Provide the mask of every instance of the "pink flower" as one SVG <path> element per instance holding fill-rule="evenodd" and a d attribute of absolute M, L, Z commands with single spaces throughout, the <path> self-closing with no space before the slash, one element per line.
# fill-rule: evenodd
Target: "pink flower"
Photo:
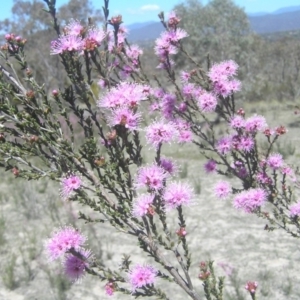
<path fill-rule="evenodd" d="M 299 202 L 295 204 L 290 207 L 290 216 L 294 217 L 296 216 L 300 216 L 300 202 Z"/>
<path fill-rule="evenodd" d="M 159 58 L 163 60 L 165 59 L 170 55 L 176 54 L 178 50 L 177 49 L 179 45 L 180 40 L 189 35 L 182 29 L 177 28 L 179 29 L 174 30 L 166 31 L 161 34 L 160 38 L 158 38 L 155 42 L 155 54 L 160 57 Z"/>
<path fill-rule="evenodd" d="M 283 174 L 290 177 L 293 182 L 295 182 L 297 180 L 294 172 L 295 171 L 291 170 L 293 169 L 287 166 L 283 167 L 281 170 L 282 174 Z"/>
<path fill-rule="evenodd" d="M 126 55 L 132 60 L 136 60 L 140 57 L 139 56 L 143 54 L 143 52 L 139 46 L 137 45 L 130 45 L 130 49 L 128 46 L 126 49 Z"/>
<path fill-rule="evenodd" d="M 164 169 L 159 166 L 155 165 L 150 165 L 152 166 L 142 167 L 138 169 L 136 182 L 138 187 L 141 186 L 145 186 L 149 188 L 151 190 L 157 191 L 163 188 L 164 186 L 164 182 L 167 176 L 167 174 Z"/>
<path fill-rule="evenodd" d="M 83 49 L 83 42 L 82 38 L 74 35 L 62 35 L 56 40 L 51 42 L 51 44 L 50 55 L 54 55 L 61 54 L 65 52 L 80 51 Z"/>
<path fill-rule="evenodd" d="M 260 188 L 255 189 L 254 188 L 238 193 L 234 199 L 234 207 L 238 209 L 242 210 L 247 213 L 251 213 L 252 212 L 256 209 L 260 207 L 266 202 L 267 198 L 267 192 Z"/>
<path fill-rule="evenodd" d="M 147 91 L 149 87 L 146 85 L 137 84 L 135 83 L 121 82 L 120 84 L 108 91 L 106 95 L 98 102 L 98 106 L 111 109 L 122 107 L 134 108 L 138 106 L 140 102 L 147 99 L 148 95 Z"/>
<path fill-rule="evenodd" d="M 76 250 L 80 249 L 80 247 L 82 247 L 86 240 L 86 238 L 75 229 L 71 227 L 66 227 L 56 231 L 52 236 L 46 243 L 46 248 L 49 254 L 50 259 L 53 260 L 58 258 L 65 254 L 65 253 L 71 249 L 75 249 Z"/>
<path fill-rule="evenodd" d="M 231 95 L 232 93 L 232 85 L 230 81 L 224 80 L 223 81 L 219 81 L 214 83 L 213 87 L 214 91 L 217 95 L 220 95 L 225 98 Z"/>
<path fill-rule="evenodd" d="M 185 102 L 181 102 L 183 103 L 180 103 L 178 107 L 178 111 L 182 113 L 186 111 L 187 109 L 187 104 Z"/>
<path fill-rule="evenodd" d="M 252 137 L 248 136 L 243 136 L 240 138 L 239 145 L 239 149 L 244 151 L 245 152 L 250 152 L 254 147 L 254 141 Z"/>
<path fill-rule="evenodd" d="M 173 123 L 167 123 L 161 120 L 153 123 L 146 128 L 146 136 L 147 142 L 156 148 L 157 148 L 162 144 L 171 142 L 174 138 L 177 132 L 176 131 Z"/>
<path fill-rule="evenodd" d="M 126 107 L 121 107 L 117 108 L 112 111 L 112 115 L 109 120 L 111 126 L 119 125 L 123 126 L 129 130 L 137 130 L 141 119 L 141 114 L 130 109 Z"/>
<path fill-rule="evenodd" d="M 132 213 L 135 217 L 141 217 L 147 215 L 147 214 L 152 212 L 151 207 L 152 204 L 154 200 L 154 195 L 152 194 L 146 194 L 139 196 L 133 204 Z"/>
<path fill-rule="evenodd" d="M 66 275 L 73 281 L 76 281 L 80 279 L 84 275 L 85 271 L 85 270 L 89 265 L 88 260 L 91 256 L 91 252 L 90 250 L 86 250 L 80 249 L 77 253 L 78 255 L 71 254 L 71 253 L 67 255 L 64 261 L 64 266 Z"/>
<path fill-rule="evenodd" d="M 207 92 L 204 92 L 203 94 L 199 96 L 198 101 L 198 105 L 201 110 L 205 113 L 208 112 L 212 112 L 215 110 L 217 105 L 217 101 L 216 97 L 212 94 Z"/>
<path fill-rule="evenodd" d="M 216 171 L 216 167 L 217 165 L 215 161 L 211 159 L 209 160 L 204 164 L 204 168 L 207 174 L 208 173 L 214 173 L 212 172 Z"/>
<path fill-rule="evenodd" d="M 221 199 L 226 199 L 229 195 L 231 192 L 231 186 L 228 182 L 224 181 L 219 181 L 214 187 L 214 192 L 217 197 Z"/>
<path fill-rule="evenodd" d="M 264 172 L 261 172 L 257 173 L 256 177 L 258 182 L 262 184 L 272 184 L 272 179 Z"/>
<path fill-rule="evenodd" d="M 210 77 L 212 81 L 215 81 L 217 79 L 224 77 L 231 77 L 235 75 L 236 75 L 238 67 L 237 63 L 232 60 L 228 60 L 230 61 L 225 61 L 218 64 L 214 64 L 211 68 L 209 73 L 209 77 Z"/>
<path fill-rule="evenodd" d="M 245 124 L 245 121 L 243 117 L 238 115 L 233 117 L 232 118 L 230 122 L 230 124 L 231 128 L 236 129 L 240 129 L 244 128 Z"/>
<path fill-rule="evenodd" d="M 163 194 L 163 199 L 167 208 L 168 209 L 172 209 L 182 205 L 187 205 L 191 204 L 193 195 L 193 191 L 191 187 L 188 184 L 184 183 L 177 183 L 173 182 L 167 186 Z"/>
<path fill-rule="evenodd" d="M 161 106 L 162 110 L 162 114 L 164 117 L 165 118 L 169 120 L 174 118 L 173 117 L 172 114 L 175 107 L 176 96 L 172 94 L 164 94 L 163 98 L 162 99 Z"/>
<path fill-rule="evenodd" d="M 132 291 L 134 291 L 138 288 L 140 288 L 147 285 L 151 285 L 155 283 L 155 278 L 157 275 L 157 270 L 156 270 L 151 266 L 146 266 L 140 265 L 138 264 L 130 270 L 128 276 L 129 282 L 131 286 Z"/>
<path fill-rule="evenodd" d="M 229 83 L 229 87 L 230 91 L 235 92 L 237 92 L 241 90 L 241 82 L 238 80 L 233 79 L 235 80 L 230 80 Z"/>
<path fill-rule="evenodd" d="M 82 184 L 82 181 L 80 177 L 76 175 L 70 175 L 62 179 L 62 185 L 61 194 L 62 198 L 66 200 L 67 199 L 72 195 L 72 193 L 80 188 Z"/>
<path fill-rule="evenodd" d="M 182 91 L 184 97 L 189 100 L 190 99 L 191 99 L 194 93 L 195 85 L 192 83 L 188 83 L 183 86 Z"/>
<path fill-rule="evenodd" d="M 177 138 L 179 143 L 184 143 L 191 142 L 193 139 L 193 134 L 190 128 L 190 124 L 187 122 L 181 119 L 177 119 L 174 121 L 174 125 L 178 132 L 178 136 Z"/>
<path fill-rule="evenodd" d="M 269 167 L 274 170 L 276 170 L 280 168 L 281 166 L 282 168 L 283 162 L 283 158 L 281 154 L 275 153 L 276 154 L 271 154 L 268 158 L 266 162 Z"/>
<path fill-rule="evenodd" d="M 225 155 L 230 152 L 232 145 L 232 138 L 230 137 L 222 137 L 217 143 L 216 149 L 220 154 Z"/>
<path fill-rule="evenodd" d="M 91 51 L 100 46 L 104 39 L 106 35 L 106 33 L 101 29 L 94 27 L 95 28 L 90 28 L 87 33 L 87 35 L 84 40 L 84 49 L 89 51 L 90 49 Z"/>
<path fill-rule="evenodd" d="M 79 36 L 82 32 L 83 32 L 84 28 L 80 23 L 78 20 L 72 19 L 71 19 L 67 26 L 65 28 L 66 33 L 69 35 Z"/>
<path fill-rule="evenodd" d="M 190 80 L 191 76 L 189 72 L 182 71 L 180 75 L 181 81 L 184 83 L 186 83 Z"/>
<path fill-rule="evenodd" d="M 177 165 L 175 164 L 173 160 L 163 157 L 160 160 L 160 167 L 162 167 L 165 171 L 171 175 L 175 175 L 177 173 L 178 169 Z"/>
<path fill-rule="evenodd" d="M 230 61 L 221 62 L 220 64 L 216 64 L 212 66 L 208 74 L 209 77 L 213 84 L 213 88 L 215 93 L 224 97 L 224 98 L 231 95 L 232 93 L 240 90 L 241 85 L 240 81 L 231 78 L 236 74 L 238 67 L 238 66 L 234 61 L 230 60 Z"/>
<path fill-rule="evenodd" d="M 263 131 L 267 126 L 267 124 L 265 119 L 263 116 L 255 115 L 249 118 L 245 121 L 245 128 L 247 132 L 251 133 L 255 133 L 259 131 Z"/>

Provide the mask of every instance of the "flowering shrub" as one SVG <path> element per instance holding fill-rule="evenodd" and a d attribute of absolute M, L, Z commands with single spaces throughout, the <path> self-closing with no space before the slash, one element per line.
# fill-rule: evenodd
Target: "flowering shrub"
<path fill-rule="evenodd" d="M 197 203 L 197 198 L 189 183 L 176 181 L 179 166 L 168 157 L 161 156 L 166 144 L 177 145 L 193 143 L 207 160 L 203 167 L 208 175 L 214 172 L 224 177 L 231 176 L 235 178 L 233 185 L 223 179 L 214 186 L 215 197 L 222 199 L 233 198 L 233 206 L 243 212 L 254 214 L 268 222 L 267 230 L 280 228 L 294 237 L 299 237 L 299 202 L 295 204 L 293 187 L 297 181 L 295 172 L 284 160 L 281 154 L 272 152 L 275 143 L 286 131 L 285 127 L 269 128 L 264 116 L 256 115 L 247 117 L 243 108 L 237 109 L 234 96 L 241 88 L 241 83 L 237 80 L 238 66 L 234 61 L 230 60 L 210 65 L 205 69 L 192 59 L 195 69 L 175 72 L 174 54 L 188 56 L 180 40 L 188 37 L 188 33 L 179 27 L 180 19 L 173 11 L 167 20 L 160 14 L 161 22 L 166 29 L 156 41 L 154 50 L 158 60 L 158 67 L 170 81 L 170 87 L 162 87 L 159 82 L 150 80 L 148 74 L 144 74 L 141 62 L 142 50 L 136 45 L 129 45 L 126 40 L 126 30 L 122 25 L 122 16 L 108 18 L 108 0 L 104 1 L 104 14 L 106 21 L 102 29 L 91 23 L 86 26 L 72 19 L 61 31 L 57 21 L 53 1 L 46 0 L 58 38 L 50 44 L 50 55 L 59 55 L 71 82 L 64 90 L 54 90 L 50 96 L 35 80 L 27 65 L 24 51 L 26 40 L 11 34 L 6 34 L 6 44 L 1 47 L 1 59 L 5 64 L 1 64 L 0 137 L 1 166 L 12 171 L 15 177 L 29 180 L 47 178 L 61 183 L 61 196 L 64 201 L 77 201 L 98 213 L 117 230 L 135 237 L 141 249 L 151 258 L 155 266 L 136 263 L 132 266 L 129 257 L 125 257 L 119 270 L 111 270 L 97 261 L 91 250 L 85 248 L 85 239 L 76 228 L 66 227 L 56 231 L 46 244 L 50 259 L 62 259 L 66 275 L 73 281 L 80 279 L 86 273 L 96 276 L 106 283 L 103 288 L 110 297 L 117 292 L 138 296 L 168 299 L 166 293 L 155 284 L 161 280 L 167 280 L 169 285 L 178 284 L 191 299 L 200 299 L 197 282 L 190 274 L 192 259 L 187 238 L 189 230 L 185 215 L 185 207 Z M 215 278 L 213 262 L 200 262 L 200 278 L 207 299 L 222 299 L 224 278 Z M 154 158 L 149 164 L 143 161 L 143 136 L 146 141 Z M 217 115 L 222 120 L 227 134 L 219 136 L 215 129 L 217 125 L 213 118 Z M 170 228 L 168 220 L 170 211 L 177 211 L 179 228 Z M 254 300 L 258 283 L 248 281 L 246 288 Z M 84 137 L 75 140 L 74 117 L 82 130 Z M 26 76 L 24 80 L 19 78 L 14 65 L 17 61 Z M 99 87 L 99 95 L 90 87 L 96 79 Z M 97 221 L 81 213 L 79 217 L 87 222 Z M 266 151 L 260 145 L 262 138 L 268 143 Z M 152 121 L 146 126 L 150 114 Z"/>

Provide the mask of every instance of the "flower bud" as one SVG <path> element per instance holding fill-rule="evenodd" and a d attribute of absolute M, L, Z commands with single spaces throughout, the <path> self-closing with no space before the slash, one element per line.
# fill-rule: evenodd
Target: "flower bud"
<path fill-rule="evenodd" d="M 210 272 L 209 271 L 205 271 L 207 272 L 200 273 L 198 277 L 199 277 L 199 279 L 204 281 L 205 280 L 210 276 Z"/>
<path fill-rule="evenodd" d="M 241 108 L 237 110 L 237 114 L 243 116 L 245 115 L 245 112 L 243 108 Z"/>
<path fill-rule="evenodd" d="M 20 36 L 16 36 L 18 37 L 15 37 L 15 41 L 19 43 L 23 40 L 22 39 Z"/>
<path fill-rule="evenodd" d="M 245 286 L 245 289 L 249 291 L 251 295 L 252 294 L 255 294 L 256 290 L 258 286 L 258 283 L 257 282 L 253 282 L 249 281 Z"/>
<path fill-rule="evenodd" d="M 122 15 L 118 15 L 113 17 L 108 21 L 109 24 L 115 26 L 119 26 L 122 22 Z"/>
<path fill-rule="evenodd" d="M 179 237 L 183 237 L 186 236 L 187 233 L 184 227 L 182 227 L 176 231 L 176 233 Z"/>
<path fill-rule="evenodd" d="M 14 167 L 12 170 L 12 172 L 16 178 L 17 177 L 19 176 L 19 171 L 17 167 Z"/>
<path fill-rule="evenodd" d="M 276 134 L 278 135 L 282 135 L 286 133 L 287 131 L 285 127 L 283 126 L 279 126 L 281 127 L 278 127 L 274 130 L 276 130 Z"/>
<path fill-rule="evenodd" d="M 28 68 L 27 67 L 25 71 L 27 76 L 30 77 L 32 76 L 32 70 Z"/>
<path fill-rule="evenodd" d="M 100 158 L 96 158 L 94 161 L 94 164 L 99 167 L 103 166 L 105 163 L 105 159 L 102 155 Z"/>
<path fill-rule="evenodd" d="M 52 89 L 52 95 L 55 97 L 57 97 L 59 93 L 55 88 L 53 91 Z"/>
<path fill-rule="evenodd" d="M 31 142 L 29 143 L 34 143 L 38 141 L 39 137 L 34 135 L 32 136 L 31 136 L 29 140 Z"/>
<path fill-rule="evenodd" d="M 34 91 L 30 90 L 26 92 L 26 97 L 29 99 L 34 99 L 35 95 Z"/>
<path fill-rule="evenodd" d="M 7 41 L 12 41 L 14 38 L 14 34 L 7 34 L 6 33 L 5 38 Z"/>
<path fill-rule="evenodd" d="M 3 133 L 0 133 L 0 142 L 5 142 L 5 137 Z"/>

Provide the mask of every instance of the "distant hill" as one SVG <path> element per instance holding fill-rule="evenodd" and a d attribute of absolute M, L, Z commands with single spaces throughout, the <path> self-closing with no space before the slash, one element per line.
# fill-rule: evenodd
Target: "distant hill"
<path fill-rule="evenodd" d="M 253 31 L 259 34 L 267 34 L 271 33 L 288 31 L 300 30 L 300 6 L 292 6 L 283 8 L 277 10 L 272 13 L 266 13 L 262 12 L 254 13 L 248 15 L 250 25 Z M 137 23 L 127 26 L 129 30 L 129 35 L 128 39 L 130 42 L 145 41 L 155 40 L 159 37 L 161 33 L 164 29 L 160 22 L 149 21 L 151 22 Z"/>
<path fill-rule="evenodd" d="M 298 11 L 293 11 L 282 13 L 271 14 L 260 16 L 249 16 L 249 19 L 252 30 L 258 34 L 269 33 L 296 30 L 300 30 L 300 10 L 296 10 Z"/>
<path fill-rule="evenodd" d="M 153 23 L 144 26 L 140 26 L 137 28 L 130 29 L 132 27 L 130 26 L 126 26 L 131 30 L 129 32 L 128 39 L 130 42 L 143 41 L 153 40 L 157 39 L 160 35 L 160 33 L 165 30 L 164 29 L 163 25 L 159 22 L 151 22 Z M 140 25 L 142 24 L 141 22 Z"/>
<path fill-rule="evenodd" d="M 300 11 L 300 4 L 299 6 L 295 6 L 287 7 L 279 9 L 272 13 L 273 14 L 279 14 L 283 13 L 296 11 Z"/>
<path fill-rule="evenodd" d="M 137 29 L 150 25 L 154 23 L 158 23 L 154 21 L 150 21 L 148 22 L 144 22 L 129 24 L 131 25 L 126 26 L 129 30 L 129 31 Z"/>

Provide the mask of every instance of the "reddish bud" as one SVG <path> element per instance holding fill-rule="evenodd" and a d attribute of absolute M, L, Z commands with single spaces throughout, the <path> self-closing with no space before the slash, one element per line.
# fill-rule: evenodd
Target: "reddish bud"
<path fill-rule="evenodd" d="M 207 266 L 206 262 L 202 262 L 204 261 L 200 262 L 200 265 L 199 266 L 201 271 L 206 271 L 207 270 Z"/>
<path fill-rule="evenodd" d="M 6 33 L 5 38 L 7 41 L 12 41 L 14 38 L 14 34 L 7 34 Z"/>
<path fill-rule="evenodd" d="M 116 137 L 117 137 L 117 133 L 116 130 L 113 130 L 113 131 L 107 134 L 107 139 L 111 142 L 115 141 Z"/>
<path fill-rule="evenodd" d="M 258 283 L 257 282 L 253 282 L 250 281 L 245 285 L 245 289 L 249 291 L 251 294 L 255 294 L 256 290 L 258 286 Z"/>
<path fill-rule="evenodd" d="M 282 135 L 286 133 L 287 131 L 285 127 L 283 126 L 279 126 L 281 127 L 278 127 L 274 130 L 276 130 L 276 134 L 278 135 Z"/>
<path fill-rule="evenodd" d="M 5 142 L 5 137 L 3 133 L 0 133 L 0 140 L 1 142 Z"/>
<path fill-rule="evenodd" d="M 1 48 L 2 51 L 7 51 L 8 49 L 8 44 L 4 44 L 6 45 L 2 45 Z"/>
<path fill-rule="evenodd" d="M 179 237 L 183 237 L 187 235 L 187 233 L 184 227 L 182 227 L 176 231 L 176 233 Z"/>
<path fill-rule="evenodd" d="M 243 108 L 241 108 L 237 110 L 237 114 L 243 116 L 245 115 L 245 110 L 244 112 Z"/>
<path fill-rule="evenodd" d="M 114 283 L 112 282 L 108 282 L 105 286 L 105 291 L 108 296 L 112 296 L 114 292 L 116 287 Z"/>
<path fill-rule="evenodd" d="M 32 99 L 36 96 L 35 95 L 34 91 L 30 90 L 26 92 L 26 97 L 30 99 Z"/>
<path fill-rule="evenodd" d="M 264 135 L 268 137 L 271 136 L 271 131 L 268 127 L 267 129 L 265 129 L 263 133 L 264 133 Z"/>
<path fill-rule="evenodd" d="M 155 212 L 155 208 L 153 206 L 149 206 L 147 210 L 147 214 L 151 216 L 154 216 Z"/>
<path fill-rule="evenodd" d="M 97 158 L 94 160 L 94 164 L 97 166 L 99 166 L 99 167 L 104 165 L 105 163 L 105 159 L 102 155 L 102 157 Z"/>
<path fill-rule="evenodd" d="M 185 112 L 187 109 L 187 104 L 184 102 L 180 103 L 180 104 L 178 108 L 179 112 Z"/>
<path fill-rule="evenodd" d="M 23 46 L 27 43 L 27 39 L 24 39 L 20 41 L 19 44 Z"/>
<path fill-rule="evenodd" d="M 28 68 L 26 68 L 26 72 L 25 70 L 27 76 L 30 77 L 32 76 L 32 70 Z"/>
<path fill-rule="evenodd" d="M 34 143 L 38 141 L 39 137 L 38 139 L 38 136 L 32 135 L 34 136 L 31 136 L 29 140 L 31 142 L 29 143 Z"/>
<path fill-rule="evenodd" d="M 205 271 L 207 272 L 200 273 L 198 277 L 199 277 L 199 279 L 204 281 L 205 280 L 210 276 L 210 272 L 209 271 Z"/>
<path fill-rule="evenodd" d="M 180 18 L 178 18 L 178 17 L 174 15 L 173 17 L 169 18 L 168 22 L 168 26 L 171 28 L 175 28 L 179 23 L 180 22 Z"/>
<path fill-rule="evenodd" d="M 53 91 L 52 89 L 52 95 L 55 97 L 57 97 L 59 93 L 55 88 Z"/>
<path fill-rule="evenodd" d="M 14 167 L 12 170 L 12 172 L 16 178 L 19 174 L 19 172 L 18 168 Z"/>
<path fill-rule="evenodd" d="M 117 15 L 119 16 L 115 16 L 111 18 L 108 22 L 109 24 L 114 25 L 120 25 L 122 22 L 122 15 Z"/>

